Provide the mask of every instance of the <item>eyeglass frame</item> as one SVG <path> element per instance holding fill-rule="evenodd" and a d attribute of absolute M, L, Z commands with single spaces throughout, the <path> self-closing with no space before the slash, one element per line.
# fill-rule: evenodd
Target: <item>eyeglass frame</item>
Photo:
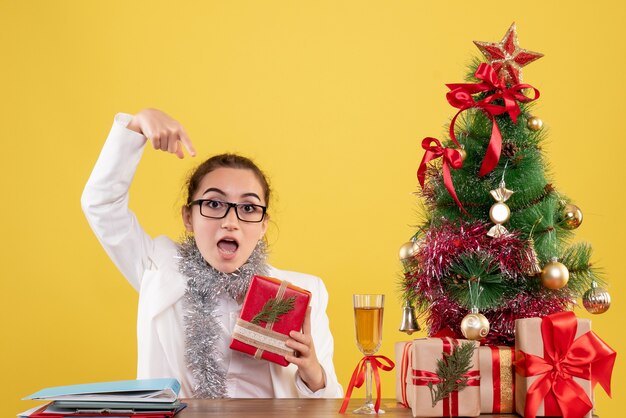
<path fill-rule="evenodd" d="M 199 206 L 200 215 L 206 218 L 211 219 L 224 219 L 229 213 L 231 208 L 234 208 L 237 219 L 242 222 L 251 223 L 258 223 L 262 222 L 265 218 L 267 209 L 267 206 L 249 203 L 236 203 L 230 202 L 214 199 L 197 199 L 187 204 L 187 207 L 191 208 L 192 206 L 197 205 Z M 226 211 L 223 216 L 219 217 L 208 216 L 203 214 L 201 209 L 203 203 L 208 201 L 215 202 L 219 202 L 228 206 Z M 245 220 L 240 217 L 238 213 L 238 206 L 253 206 L 262 209 L 262 215 L 261 219 L 257 221 L 253 221 Z"/>

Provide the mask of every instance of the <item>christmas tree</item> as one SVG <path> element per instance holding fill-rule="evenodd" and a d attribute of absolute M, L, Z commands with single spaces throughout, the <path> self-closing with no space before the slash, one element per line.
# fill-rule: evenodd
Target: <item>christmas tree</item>
<path fill-rule="evenodd" d="M 588 243 L 572 243 L 573 231 L 582 223 L 582 213 L 548 178 L 542 144 L 547 136 L 542 121 L 530 112 L 540 95 L 536 88 L 522 82 L 521 68 L 543 56 L 519 47 L 514 23 L 499 43 L 475 42 L 487 61 L 474 60 L 465 83 L 448 84 L 447 101 L 458 110 L 451 122 L 444 142 L 428 137 L 421 142 L 425 152 L 417 173 L 421 187 L 418 194 L 422 197 L 424 220 L 408 243 L 401 247 L 400 256 L 404 264 L 403 296 L 407 303 L 413 303 L 427 322 L 429 334 L 450 333 L 472 339 L 483 339 L 486 344 L 514 344 L 514 320 L 520 318 L 539 317 L 573 308 L 580 296 L 591 313 L 600 313 L 609 308 L 609 294 L 597 285 L 603 282 L 590 260 L 592 249 Z"/>

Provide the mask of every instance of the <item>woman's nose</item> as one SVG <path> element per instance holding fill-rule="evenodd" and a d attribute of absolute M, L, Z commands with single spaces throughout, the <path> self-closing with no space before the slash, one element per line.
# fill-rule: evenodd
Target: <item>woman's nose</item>
<path fill-rule="evenodd" d="M 236 209 L 233 207 L 231 207 L 226 215 L 222 220 L 222 227 L 228 229 L 234 229 L 238 227 L 239 225 L 239 220 L 236 213 Z"/>

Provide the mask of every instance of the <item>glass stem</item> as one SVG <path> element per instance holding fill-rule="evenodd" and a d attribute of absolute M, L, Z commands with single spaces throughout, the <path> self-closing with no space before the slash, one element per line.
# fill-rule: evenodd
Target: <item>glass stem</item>
<path fill-rule="evenodd" d="M 369 360 L 367 360 L 366 363 L 366 398 L 365 403 L 368 404 L 373 404 L 372 399 L 372 368 L 371 364 Z"/>

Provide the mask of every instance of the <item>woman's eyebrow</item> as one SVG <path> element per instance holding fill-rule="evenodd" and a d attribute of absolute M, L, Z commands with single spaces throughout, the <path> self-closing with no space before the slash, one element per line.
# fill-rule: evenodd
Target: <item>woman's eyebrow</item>
<path fill-rule="evenodd" d="M 214 192 L 220 194 L 225 197 L 228 195 L 225 192 L 218 188 L 213 187 L 209 187 L 211 188 L 206 189 L 203 194 L 204 195 L 210 192 Z M 256 193 L 252 192 L 247 192 L 249 193 L 243 193 L 241 196 L 242 198 L 247 197 L 253 197 L 257 199 L 257 200 L 261 202 L 260 198 Z"/>
<path fill-rule="evenodd" d="M 244 197 L 253 197 L 260 201 L 262 200 L 260 198 L 256 193 L 250 192 L 249 193 L 245 193 L 241 195 L 242 199 Z"/>
<path fill-rule="evenodd" d="M 226 196 L 226 193 L 223 191 L 217 188 L 212 187 L 207 189 L 206 189 L 203 194 L 204 195 L 210 192 L 215 192 L 220 194 L 224 196 Z"/>

